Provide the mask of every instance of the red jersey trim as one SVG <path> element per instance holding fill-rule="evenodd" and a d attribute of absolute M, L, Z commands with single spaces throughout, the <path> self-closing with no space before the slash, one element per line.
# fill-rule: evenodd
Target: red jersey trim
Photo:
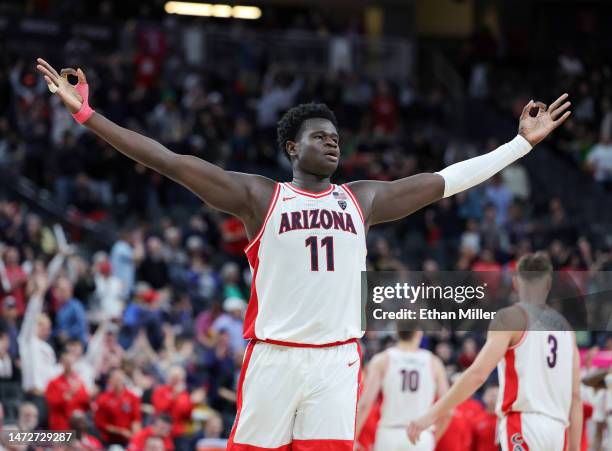
<path fill-rule="evenodd" d="M 260 239 L 265 229 L 265 227 L 273 211 L 278 199 L 280 191 L 280 184 L 276 183 L 274 191 L 270 201 L 264 221 L 258 232 L 252 240 L 248 243 L 244 249 L 245 254 L 252 247 L 254 243 Z"/>
<path fill-rule="evenodd" d="M 355 206 L 358 211 L 358 212 L 363 223 L 365 224 L 365 221 L 363 212 L 359 203 L 355 195 L 352 191 L 348 186 L 347 184 L 343 184 L 342 187 L 347 193 L 351 199 Z"/>
<path fill-rule="evenodd" d="M 289 342 L 267 339 L 263 340 L 259 339 L 256 340 L 259 342 L 282 346 L 290 347 L 305 348 L 323 348 L 339 346 L 351 343 L 357 343 L 357 338 L 348 339 L 348 340 L 322 344 L 313 344 L 299 343 Z"/>
<path fill-rule="evenodd" d="M 505 360 L 505 378 L 504 383 L 505 383 L 503 395 L 503 399 L 501 408 L 502 412 L 506 413 L 509 411 L 516 400 L 518 395 L 518 383 L 519 385 L 518 375 L 515 366 L 515 352 L 513 349 L 509 349 L 504 356 Z"/>
<path fill-rule="evenodd" d="M 330 194 L 334 190 L 335 186 L 334 184 L 330 184 L 329 188 L 323 191 L 319 192 L 314 192 L 296 187 L 289 182 L 284 183 L 288 188 L 297 193 L 302 195 L 314 198 L 318 198 L 323 197 Z"/>
<path fill-rule="evenodd" d="M 525 318 L 525 329 L 522 333 L 520 338 L 518 342 L 507 349 L 512 350 L 513 350 L 519 347 L 525 340 L 528 333 L 529 327 L 529 318 L 527 313 L 524 308 L 517 304 L 517 308 L 519 308 Z"/>

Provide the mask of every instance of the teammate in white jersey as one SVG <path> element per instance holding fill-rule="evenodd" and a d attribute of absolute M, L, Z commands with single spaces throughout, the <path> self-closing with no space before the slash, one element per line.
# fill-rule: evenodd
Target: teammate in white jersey
<path fill-rule="evenodd" d="M 527 254 L 519 260 L 514 281 L 520 302 L 514 306 L 501 310 L 492 324 L 484 346 L 473 363 L 461 376 L 444 397 L 437 401 L 427 413 L 407 426 L 409 437 L 413 441 L 438 418 L 472 395 L 484 383 L 497 364 L 500 384 L 497 411 L 500 418 L 499 431 L 500 444 L 503 451 L 579 451 L 582 426 L 582 403 L 580 395 L 580 363 L 574 335 L 566 321 L 545 304 L 552 284 L 552 264 L 545 253 Z"/>
<path fill-rule="evenodd" d="M 366 234 L 369 226 L 402 218 L 431 203 L 479 184 L 527 153 L 570 116 L 566 93 L 547 108 L 543 103 L 530 101 L 525 107 L 520 119 L 518 134 L 513 140 L 486 154 L 453 165 L 437 173 L 425 173 L 392 181 L 357 181 L 338 187 L 330 182 L 340 160 L 339 134 L 335 115 L 323 104 L 298 105 L 284 115 L 278 125 L 278 145 L 292 163 L 293 178 L 291 183 L 281 184 L 262 176 L 228 171 L 193 156 L 176 154 L 157 142 L 113 123 L 92 109 L 88 100 L 88 85 L 83 71 L 70 68 L 58 72 L 48 63 L 39 57 L 37 69 L 45 78 L 51 92 L 58 96 L 75 119 L 125 155 L 187 187 L 210 206 L 241 218 L 251 241 L 246 250 L 254 275 L 245 323 L 245 337 L 251 340 L 246 352 L 237 393 L 237 415 L 228 445 L 229 450 L 352 450 L 355 433 L 355 416 L 360 369 L 357 340 L 362 334 L 360 323 L 360 271 L 365 270 Z M 78 83 L 75 87 L 68 82 L 68 75 L 78 76 Z"/>
<path fill-rule="evenodd" d="M 358 404 L 357 436 L 365 422 L 373 404 L 381 392 L 383 396 L 380 418 L 376 435 L 374 451 L 434 451 L 436 439 L 440 437 L 448 424 L 449 415 L 436 424 L 435 430 L 427 430 L 422 433 L 417 444 L 411 444 L 405 432 L 405 426 L 410 420 L 415 419 L 426 412 L 434 402 L 448 391 L 448 383 L 442 361 L 428 350 L 419 348 L 423 333 L 419 331 L 398 331 L 398 344 L 374 356 L 367 368 L 364 389 Z"/>

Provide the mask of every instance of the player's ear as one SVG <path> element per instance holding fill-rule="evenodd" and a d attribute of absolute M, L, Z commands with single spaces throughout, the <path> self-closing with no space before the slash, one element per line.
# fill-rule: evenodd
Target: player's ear
<path fill-rule="evenodd" d="M 286 143 L 285 148 L 286 151 L 290 157 L 296 156 L 297 154 L 297 143 L 293 141 L 288 140 Z"/>
<path fill-rule="evenodd" d="M 512 286 L 514 291 L 518 292 L 518 278 L 516 274 L 515 273 L 512 277 Z"/>

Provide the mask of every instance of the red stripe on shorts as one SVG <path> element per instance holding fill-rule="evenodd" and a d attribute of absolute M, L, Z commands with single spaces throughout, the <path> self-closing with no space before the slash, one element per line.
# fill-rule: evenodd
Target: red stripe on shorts
<path fill-rule="evenodd" d="M 227 450 L 238 451 L 292 451 L 296 448 L 292 448 L 291 443 L 274 448 L 267 448 L 250 445 L 244 444 L 239 444 L 233 443 L 230 445 L 228 444 Z"/>
<path fill-rule="evenodd" d="M 506 428 L 507 438 L 506 436 L 508 450 L 513 451 L 529 451 L 529 447 L 525 441 L 522 431 L 521 412 L 511 412 L 506 417 Z"/>
<path fill-rule="evenodd" d="M 348 440 L 317 439 L 313 440 L 293 440 L 291 450 L 294 451 L 353 451 L 354 444 L 354 440 Z"/>
<path fill-rule="evenodd" d="M 250 341 L 247 346 L 239 378 L 237 393 L 237 410 L 236 417 L 228 442 L 227 451 L 257 451 L 256 447 L 248 448 L 241 448 L 248 445 L 234 444 L 234 438 L 238 424 L 242 407 L 242 393 L 244 381 L 253 350 L 255 345 L 255 341 Z M 291 451 L 290 446 L 287 451 Z M 278 450 L 285 451 L 280 449 L 279 447 Z"/>

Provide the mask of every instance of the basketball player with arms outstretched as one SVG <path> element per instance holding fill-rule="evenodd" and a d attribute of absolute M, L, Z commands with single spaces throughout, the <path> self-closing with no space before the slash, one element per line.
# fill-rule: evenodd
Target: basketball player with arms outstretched
<path fill-rule="evenodd" d="M 244 335 L 250 342 L 246 351 L 237 394 L 237 414 L 228 445 L 229 450 L 353 450 L 360 361 L 357 339 L 363 335 L 361 328 L 360 272 L 366 269 L 366 234 L 369 226 L 402 218 L 431 203 L 479 184 L 522 156 L 568 118 L 570 104 L 564 94 L 549 107 L 539 102 L 528 102 L 521 117 L 518 136 L 490 153 L 450 166 L 437 173 L 421 174 L 391 182 L 359 181 L 339 186 L 330 182 L 340 160 L 339 138 L 335 116 L 324 104 L 299 105 L 286 113 L 278 125 L 278 142 L 293 164 L 293 180 L 289 183 L 279 183 L 261 176 L 227 171 L 193 156 L 176 154 L 157 142 L 113 123 L 89 107 L 87 81 L 82 70 L 64 69 L 59 73 L 44 60 L 38 59 L 37 69 L 43 74 L 50 90 L 59 96 L 74 118 L 123 154 L 187 187 L 210 206 L 241 218 L 251 241 L 245 249 L 253 274 L 251 295 L 245 319 Z M 78 76 L 78 85 L 71 85 L 66 77 L 70 74 Z"/>
<path fill-rule="evenodd" d="M 405 426 L 410 420 L 415 419 L 426 412 L 434 402 L 448 391 L 448 381 L 441 359 L 426 350 L 419 347 L 424 332 L 415 330 L 407 331 L 398 330 L 398 343 L 374 356 L 367 368 L 363 391 L 358 403 L 357 436 L 366 420 L 369 412 L 377 397 L 382 392 L 381 414 L 375 440 L 374 451 L 434 451 L 436 439 L 442 435 L 450 417 L 442 417 L 436 426 L 435 431 L 429 430 L 423 431 L 417 444 L 410 444 L 405 432 Z M 398 328 L 402 327 L 400 322 Z"/>
<path fill-rule="evenodd" d="M 537 253 L 524 256 L 519 260 L 513 282 L 518 292 L 519 303 L 500 311 L 492 324 L 485 344 L 475 360 L 445 395 L 432 406 L 425 415 L 408 424 L 408 434 L 412 442 L 437 419 L 474 394 L 497 365 L 500 384 L 497 406 L 497 413 L 500 418 L 499 439 L 503 451 L 579 451 L 582 431 L 582 403 L 580 395 L 580 362 L 574 334 L 563 317 L 545 304 L 552 284 L 552 264 L 546 254 Z"/>

